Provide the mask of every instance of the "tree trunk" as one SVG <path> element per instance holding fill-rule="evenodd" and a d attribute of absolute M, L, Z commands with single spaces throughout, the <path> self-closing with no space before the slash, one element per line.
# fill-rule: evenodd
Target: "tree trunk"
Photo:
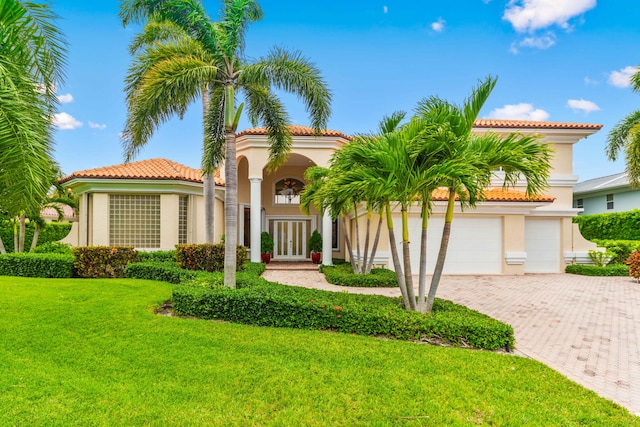
<path fill-rule="evenodd" d="M 203 189 L 205 216 L 205 243 L 214 243 L 215 229 L 214 231 L 215 217 L 215 179 L 213 173 L 211 174 L 203 175 Z M 207 117 L 209 112 L 210 104 L 209 92 L 207 86 L 204 86 L 202 92 L 203 120 L 203 130 L 204 140 L 203 145 L 206 144 L 207 138 Z M 203 152 L 206 152 L 206 145 L 203 149 Z M 216 165 L 211 165 L 213 170 Z"/>
<path fill-rule="evenodd" d="M 366 228 L 364 248 L 363 255 L 362 264 L 360 268 L 362 274 L 367 273 L 368 257 L 369 244 L 370 236 L 371 211 L 368 207 L 367 207 L 367 215 Z"/>
<path fill-rule="evenodd" d="M 342 215 L 342 219 L 343 233 L 345 237 L 345 244 L 346 244 L 352 269 L 355 272 L 357 269 L 356 263 L 353 254 L 353 249 L 351 244 L 351 240 L 348 232 L 347 231 L 346 221 L 346 217 Z"/>
<path fill-rule="evenodd" d="M 455 200 L 455 188 L 449 188 L 449 195 L 447 208 L 445 216 L 445 220 L 439 252 L 426 303 L 426 311 L 431 312 L 433 305 L 441 277 L 445 261 L 450 235 L 451 225 L 453 217 Z"/>
<path fill-rule="evenodd" d="M 379 241 L 380 234 L 382 226 L 382 214 L 380 211 L 379 220 L 377 226 L 376 234 L 374 240 L 369 260 L 365 273 L 370 273 L 372 268 L 375 255 L 377 251 L 377 248 Z"/>
<path fill-rule="evenodd" d="M 18 252 L 19 246 L 19 240 L 18 236 L 19 232 L 18 227 L 18 222 L 17 218 L 13 218 L 14 234 L 14 242 L 13 251 L 14 253 Z"/>
<path fill-rule="evenodd" d="M 426 293 L 426 278 L 427 256 L 427 245 L 428 213 L 428 201 L 423 201 L 422 208 L 422 219 L 421 236 L 420 251 L 419 284 L 419 291 L 417 305 L 417 311 L 424 313 L 426 312 L 426 303 L 425 299 Z"/>
<path fill-rule="evenodd" d="M 389 203 L 387 203 L 385 207 L 386 213 L 389 241 L 391 253 L 397 280 L 400 288 L 404 303 L 405 309 L 410 310 L 411 306 L 404 278 L 402 266 L 400 262 L 396 245 L 397 245 Z"/>
<path fill-rule="evenodd" d="M 401 207 L 402 221 L 402 238 L 403 258 L 405 282 L 406 283 L 408 298 L 409 296 L 411 310 L 416 310 L 416 304 L 415 291 L 413 287 L 413 281 L 411 265 L 409 236 L 408 225 L 408 214 L 406 206 Z"/>
<path fill-rule="evenodd" d="M 354 208 L 355 218 L 354 216 L 355 226 L 356 247 L 357 255 L 357 262 L 356 264 L 357 268 L 357 272 L 354 268 L 354 273 L 358 274 L 361 273 L 361 259 L 360 242 L 358 214 L 358 209 L 356 204 L 354 202 Z"/>
<path fill-rule="evenodd" d="M 235 129 L 233 129 L 233 121 L 235 116 L 234 97 L 234 89 L 232 84 L 225 85 L 225 147 L 226 151 L 225 172 L 225 245 L 224 268 L 224 285 L 231 288 L 236 288 L 237 234 L 238 206 L 237 197 L 237 188 L 236 141 Z"/>
<path fill-rule="evenodd" d="M 19 225 L 20 223 L 19 230 L 19 252 L 24 252 L 25 235 L 26 231 L 26 219 L 24 214 L 21 214 L 19 220 Z"/>
<path fill-rule="evenodd" d="M 37 245 L 37 243 L 39 236 L 40 227 L 38 222 L 36 222 L 35 225 L 34 236 L 33 234 L 32 242 L 30 248 L 31 250 L 35 248 Z"/>
<path fill-rule="evenodd" d="M 0 237 L 0 254 L 6 254 L 6 250 L 3 242 L 1 236 Z"/>

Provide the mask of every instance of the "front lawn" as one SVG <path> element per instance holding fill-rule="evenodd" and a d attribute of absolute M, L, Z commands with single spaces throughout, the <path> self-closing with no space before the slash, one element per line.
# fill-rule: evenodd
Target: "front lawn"
<path fill-rule="evenodd" d="M 269 328 L 154 315 L 152 309 L 170 297 L 172 286 L 161 282 L 127 279 L 43 279 L 0 277 L 0 425 L 58 426 L 85 425 L 210 425 L 233 426 L 418 425 L 640 425 L 637 420 L 623 409 L 568 380 L 538 362 L 507 355 L 324 332 Z"/>

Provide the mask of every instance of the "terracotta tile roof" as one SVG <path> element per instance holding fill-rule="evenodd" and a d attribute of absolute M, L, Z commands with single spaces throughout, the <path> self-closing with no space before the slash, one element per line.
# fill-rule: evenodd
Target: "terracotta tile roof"
<path fill-rule="evenodd" d="M 293 136 L 316 136 L 312 128 L 311 127 L 294 125 L 289 127 Z M 237 137 L 245 135 L 266 135 L 266 128 L 253 128 L 244 130 L 236 135 Z M 321 130 L 321 136 L 339 137 L 344 138 L 349 140 L 352 138 L 339 131 L 333 130 Z"/>
<path fill-rule="evenodd" d="M 108 179 L 137 179 L 160 180 L 176 180 L 199 183 L 203 182 L 201 170 L 192 168 L 166 159 L 158 158 L 129 163 L 74 172 L 70 175 L 61 179 L 61 183 L 67 182 L 73 179 L 81 178 Z M 220 176 L 220 172 L 218 169 L 215 174 L 215 181 L 216 185 L 224 185 L 224 181 Z"/>
<path fill-rule="evenodd" d="M 600 124 L 589 124 L 566 122 L 550 122 L 536 121 L 514 120 L 481 119 L 477 119 L 474 124 L 474 128 L 506 128 L 537 129 L 591 129 L 598 130 L 604 126 Z"/>
<path fill-rule="evenodd" d="M 511 189 L 507 190 L 500 188 L 491 188 L 484 191 L 484 201 L 489 202 L 552 202 L 556 199 L 552 196 L 542 195 L 536 196 L 532 198 L 528 198 L 525 192 Z M 448 200 L 448 189 L 435 189 L 432 194 L 433 201 L 444 201 Z"/>

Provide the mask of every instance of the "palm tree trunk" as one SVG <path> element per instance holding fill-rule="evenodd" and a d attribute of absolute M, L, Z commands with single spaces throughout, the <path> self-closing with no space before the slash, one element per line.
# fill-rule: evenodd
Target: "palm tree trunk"
<path fill-rule="evenodd" d="M 347 231 L 346 221 L 346 217 L 342 215 L 342 219 L 343 233 L 345 237 L 345 244 L 346 244 L 352 269 L 355 272 L 357 268 L 354 256 L 353 255 L 353 249 L 351 244 L 351 240 L 348 232 Z"/>
<path fill-rule="evenodd" d="M 428 201 L 423 201 L 422 208 L 422 222 L 421 233 L 420 256 L 419 279 L 419 290 L 417 306 L 417 311 L 424 313 L 426 312 L 426 303 L 425 299 L 426 289 L 426 278 L 427 256 L 427 245 L 428 213 Z"/>
<path fill-rule="evenodd" d="M 449 195 L 442 236 L 441 243 L 436 264 L 429 291 L 426 303 L 426 311 L 430 312 L 432 309 L 435 297 L 439 284 L 443 270 L 450 236 L 450 233 L 454 210 L 455 196 L 455 188 L 449 188 Z"/>
<path fill-rule="evenodd" d="M 39 239 L 40 226 L 38 222 L 36 222 L 35 225 L 34 236 L 33 234 L 32 242 L 30 248 L 31 250 L 35 248 L 37 245 L 38 237 Z"/>
<path fill-rule="evenodd" d="M 410 310 L 411 306 L 404 278 L 402 266 L 400 262 L 396 245 L 396 241 L 390 207 L 388 202 L 385 207 L 388 232 L 389 236 L 389 242 L 394 268 L 403 299 L 405 309 Z"/>
<path fill-rule="evenodd" d="M 18 221 L 15 217 L 13 220 L 14 230 L 14 244 L 13 251 L 14 253 L 18 252 L 19 247 L 18 232 Z"/>
<path fill-rule="evenodd" d="M 355 224 L 355 230 L 356 244 L 357 258 L 358 262 L 356 263 L 357 269 L 356 271 L 354 268 L 354 273 L 358 274 L 361 273 L 362 268 L 361 267 L 361 259 L 360 242 L 358 214 L 358 209 L 356 204 L 354 202 L 354 208 L 355 218 L 354 216 Z"/>
<path fill-rule="evenodd" d="M 225 242 L 224 269 L 224 285 L 231 288 L 236 288 L 236 261 L 238 205 L 237 192 L 238 185 L 237 178 L 236 151 L 236 138 L 235 129 L 233 129 L 233 123 L 235 115 L 234 98 L 234 89 L 233 84 L 225 84 L 225 148 L 226 152 L 225 173 Z"/>
<path fill-rule="evenodd" d="M 18 252 L 24 252 L 24 244 L 25 240 L 26 224 L 25 215 L 21 214 L 19 218 L 19 225 L 20 223 L 19 232 L 19 242 L 18 240 L 19 247 Z"/>
<path fill-rule="evenodd" d="M 363 274 L 367 273 L 368 255 L 370 235 L 371 212 L 370 208 L 367 208 L 367 213 L 366 230 L 364 247 L 363 258 L 361 268 L 361 273 Z"/>
<path fill-rule="evenodd" d="M 380 234 L 382 226 L 382 213 L 380 212 L 376 233 L 373 244 L 367 267 L 365 273 L 370 273 L 372 268 L 375 255 L 377 251 L 377 248 L 379 241 Z"/>
<path fill-rule="evenodd" d="M 409 298 L 411 310 L 416 310 L 416 305 L 415 292 L 413 288 L 413 280 L 412 276 L 409 241 L 408 218 L 408 212 L 406 206 L 402 206 L 401 210 L 402 218 L 402 241 L 403 253 L 404 273 L 407 292 Z"/>
<path fill-rule="evenodd" d="M 0 237 L 0 254 L 6 254 L 6 250 L 3 242 L 1 236 Z"/>
<path fill-rule="evenodd" d="M 213 173 L 204 175 L 203 180 L 203 189 L 205 216 L 205 243 L 214 243 L 215 205 L 215 181 Z M 207 118 L 209 111 L 210 103 L 208 87 L 204 86 L 202 91 L 202 95 L 204 139 L 204 144 L 206 144 L 207 139 L 206 134 L 208 126 L 207 125 Z M 203 147 L 203 152 L 206 152 L 206 147 Z"/>

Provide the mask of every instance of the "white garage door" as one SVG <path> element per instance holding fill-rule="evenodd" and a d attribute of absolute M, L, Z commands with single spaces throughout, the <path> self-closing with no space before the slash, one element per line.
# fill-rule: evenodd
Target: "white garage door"
<path fill-rule="evenodd" d="M 485 218 L 454 217 L 444 270 L 444 274 L 498 274 L 502 273 L 503 252 L 502 247 L 502 221 L 501 217 Z M 444 221 L 442 217 L 430 218 L 428 233 L 428 257 L 427 270 L 428 274 L 432 274 L 438 254 Z M 410 216 L 410 233 L 412 268 L 412 274 L 419 274 L 420 225 L 420 219 L 415 216 Z M 398 239 L 401 235 L 401 223 L 398 217 L 394 217 L 394 230 Z M 401 245 L 397 246 L 401 255 Z"/>
<path fill-rule="evenodd" d="M 560 237 L 561 233 L 560 220 L 556 219 L 539 219 L 527 218 L 525 221 L 525 250 L 527 254 L 525 265 L 525 273 L 556 273 L 560 271 Z"/>

